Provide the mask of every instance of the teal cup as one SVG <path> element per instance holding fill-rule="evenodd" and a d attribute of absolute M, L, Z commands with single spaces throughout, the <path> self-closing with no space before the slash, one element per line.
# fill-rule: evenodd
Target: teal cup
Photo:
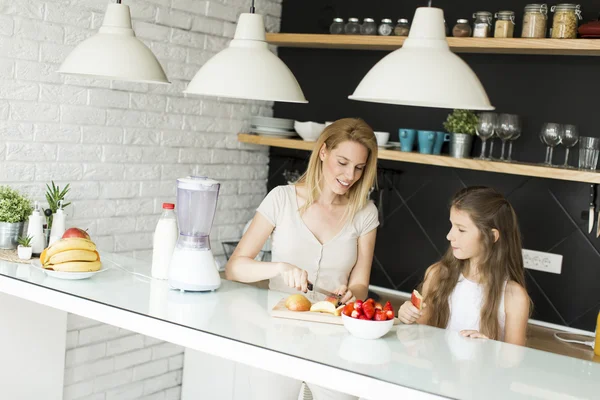
<path fill-rule="evenodd" d="M 435 141 L 437 136 L 435 131 L 418 131 L 418 142 L 419 152 L 423 154 L 432 154 Z"/>
<path fill-rule="evenodd" d="M 401 145 L 401 151 L 407 152 L 411 152 L 413 149 L 415 141 L 417 131 L 413 129 L 399 129 L 399 138 Z"/>
<path fill-rule="evenodd" d="M 450 141 L 450 134 L 443 132 L 435 132 L 436 136 L 433 147 L 433 152 L 432 154 L 436 155 L 440 155 L 443 144 Z"/>

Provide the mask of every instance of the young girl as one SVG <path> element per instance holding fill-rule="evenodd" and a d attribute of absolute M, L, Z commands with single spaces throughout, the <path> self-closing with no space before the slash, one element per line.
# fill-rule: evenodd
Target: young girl
<path fill-rule="evenodd" d="M 530 309 L 530 300 L 526 291 L 520 234 L 516 215 L 510 203 L 500 194 L 493 189 L 482 187 L 471 187 L 459 191 L 452 200 L 450 214 L 451 229 L 447 236 L 450 245 L 446 253 L 440 261 L 427 269 L 422 287 L 424 307 L 420 311 L 408 301 L 401 306 L 398 316 L 403 323 L 410 324 L 415 322 L 460 332 L 463 336 L 475 338 L 487 338 L 525 346 L 527 325 Z"/>

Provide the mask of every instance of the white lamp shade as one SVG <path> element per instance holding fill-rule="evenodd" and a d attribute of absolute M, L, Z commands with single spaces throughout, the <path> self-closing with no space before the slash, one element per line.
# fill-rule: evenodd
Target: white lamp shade
<path fill-rule="evenodd" d="M 127 5 L 119 4 L 109 4 L 102 25 L 97 34 L 81 43 L 69 54 L 62 64 L 58 73 L 80 75 L 92 78 L 99 78 L 148 83 L 169 83 L 162 67 L 150 49 L 136 37 L 132 28 L 130 10 Z"/>
<path fill-rule="evenodd" d="M 268 45 L 266 41 L 263 17 L 258 14 L 242 13 L 239 19 L 234 38 L 227 48 L 223 50 L 207 61 L 200 69 L 189 84 L 184 93 L 208 96 L 256 100 L 301 103 L 307 103 L 303 93 L 293 74 L 285 64 L 268 49 Z"/>
<path fill-rule="evenodd" d="M 468 65 L 450 50 L 446 40 L 443 13 L 439 8 L 421 7 L 416 10 L 409 36 L 405 41 L 403 47 L 389 54 L 376 64 L 361 81 L 349 99 L 380 103 L 454 109 L 485 110 L 494 110 L 480 81 Z"/>

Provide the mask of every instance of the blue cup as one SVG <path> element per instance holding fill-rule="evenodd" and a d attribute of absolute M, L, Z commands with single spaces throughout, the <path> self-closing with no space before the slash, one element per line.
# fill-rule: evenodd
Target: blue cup
<path fill-rule="evenodd" d="M 433 154 L 435 155 L 439 155 L 441 154 L 441 150 L 444 142 L 449 142 L 450 140 L 450 134 L 443 132 L 435 132 L 436 136 L 433 148 Z"/>
<path fill-rule="evenodd" d="M 413 129 L 399 129 L 399 138 L 401 145 L 401 151 L 407 152 L 411 152 L 413 149 L 415 141 L 417 131 Z"/>
<path fill-rule="evenodd" d="M 435 140 L 437 136 L 435 131 L 418 131 L 418 140 L 419 152 L 423 154 L 432 154 Z"/>

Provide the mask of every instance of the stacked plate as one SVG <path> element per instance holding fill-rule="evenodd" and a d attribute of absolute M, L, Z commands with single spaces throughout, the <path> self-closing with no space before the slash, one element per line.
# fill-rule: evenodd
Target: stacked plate
<path fill-rule="evenodd" d="M 296 136 L 297 135 L 294 129 L 294 120 L 288 119 L 276 118 L 257 116 L 253 116 L 251 119 L 251 131 L 262 136 L 277 137 L 287 138 Z"/>

